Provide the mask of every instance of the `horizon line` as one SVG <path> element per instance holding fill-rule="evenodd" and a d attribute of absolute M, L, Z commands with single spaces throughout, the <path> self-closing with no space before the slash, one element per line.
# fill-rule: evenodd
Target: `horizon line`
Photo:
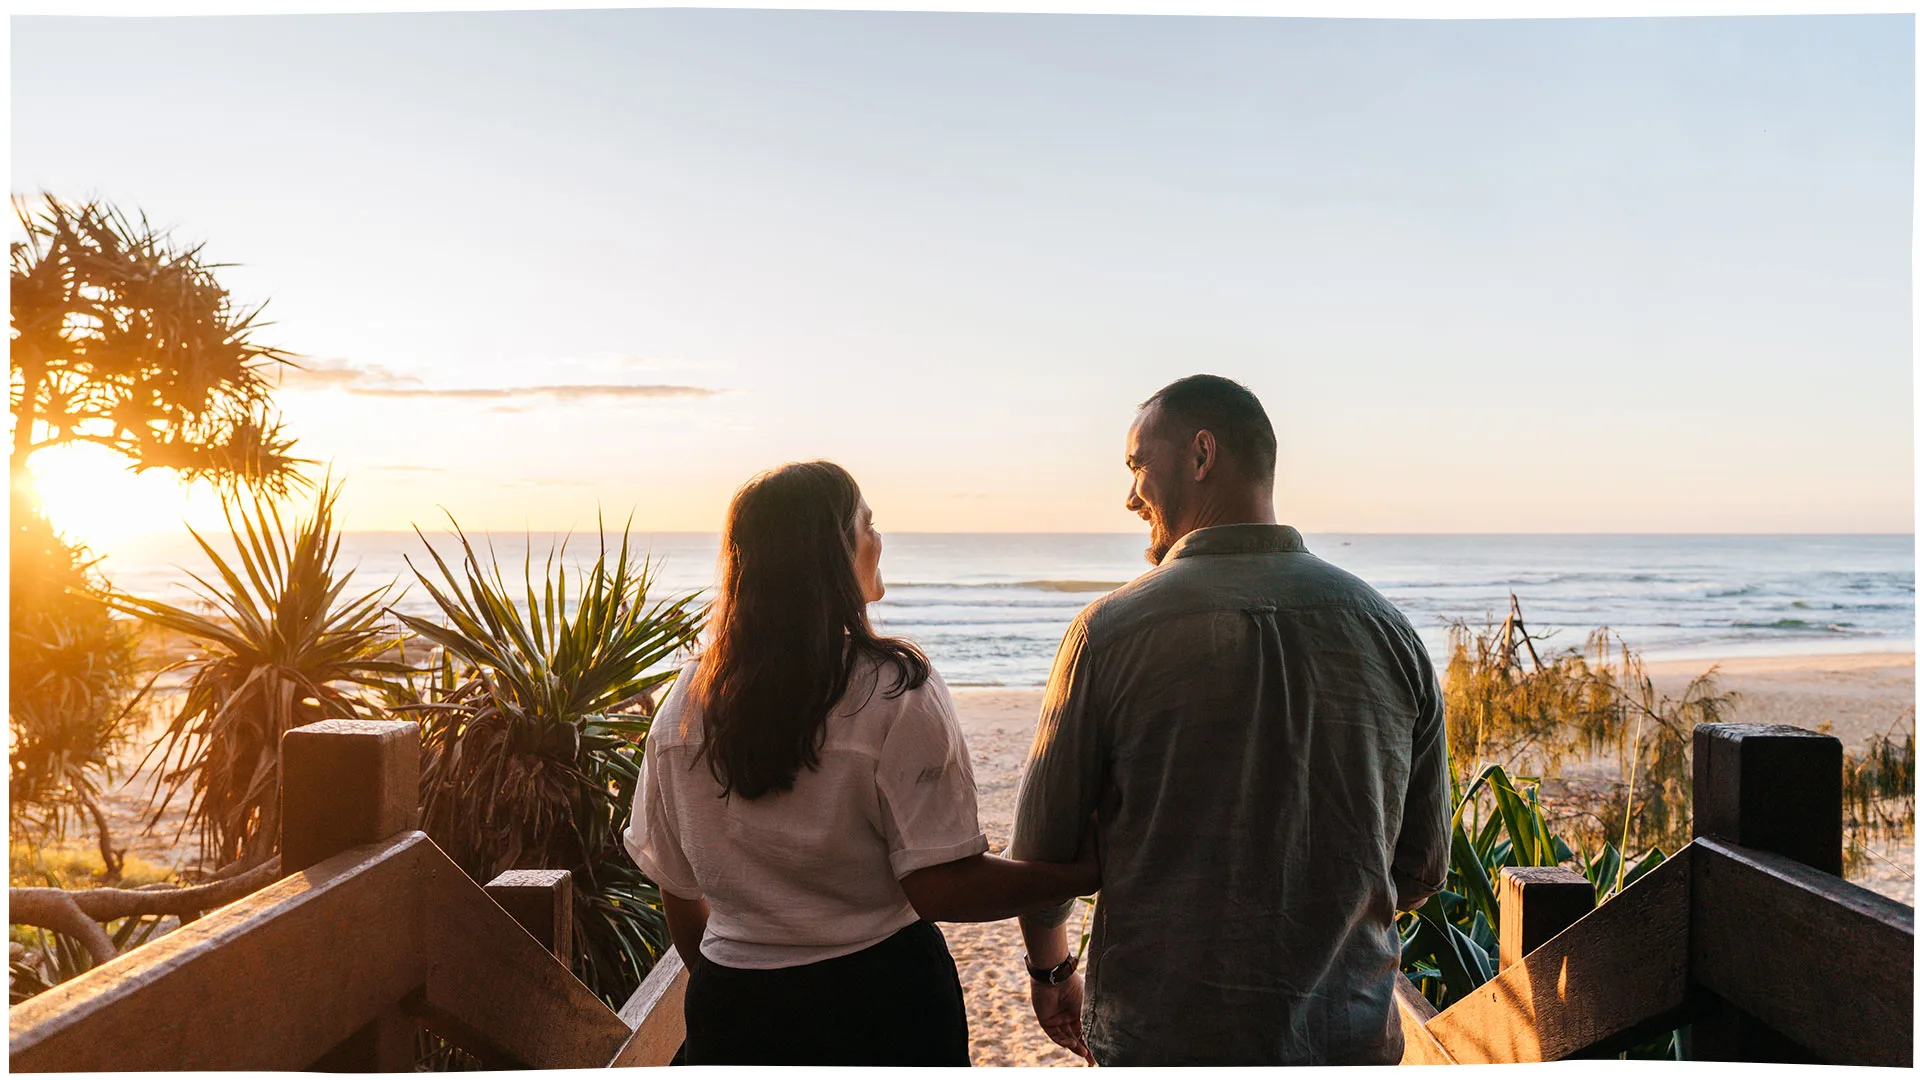
<path fill-rule="evenodd" d="M 1552 530 L 1528 531 L 1402 530 L 1394 531 L 1366 530 L 1312 529 L 1290 526 L 1305 535 L 1369 537 L 1412 537 L 1433 536 L 1468 537 L 1915 537 L 1916 531 L 1868 530 L 1790 530 L 1770 531 L 1750 530 L 1728 531 L 1686 530 Z M 547 535 L 619 535 L 623 530 L 630 535 L 673 536 L 718 536 L 718 529 L 653 529 L 535 528 L 524 527 L 512 530 L 480 528 L 461 530 L 470 535 L 505 535 L 513 533 Z M 1073 530 L 901 530 L 884 530 L 882 536 L 1024 536 L 1135 537 L 1145 535 L 1145 531 Z M 379 535 L 415 535 L 415 529 L 385 528 L 355 529 L 335 529 L 336 534 Z M 190 537 L 186 529 L 124 534 L 119 542 L 171 536 Z M 418 530 L 422 532 L 453 532 L 444 527 Z M 211 535 L 225 530 L 201 530 L 203 535 Z"/>

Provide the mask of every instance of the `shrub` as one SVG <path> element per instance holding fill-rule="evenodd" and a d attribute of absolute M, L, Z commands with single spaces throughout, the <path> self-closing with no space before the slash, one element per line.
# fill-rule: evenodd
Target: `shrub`
<path fill-rule="evenodd" d="M 618 1008 L 668 944 L 658 892 L 631 861 L 622 844 L 654 695 L 676 672 L 663 664 L 697 638 L 706 614 L 692 593 L 649 602 L 653 587 L 650 564 L 631 561 L 625 532 L 611 558 L 603 531 L 597 561 L 583 573 L 566 571 L 564 545 L 547 556 L 544 575 L 536 586 L 530 552 L 523 568 L 524 610 L 491 555 L 484 565 L 455 522 L 462 566 L 457 572 L 428 544 L 437 574 L 415 573 L 441 610 L 442 622 L 400 614 L 405 625 L 440 649 L 438 672 L 396 710 L 419 719 L 422 731 L 422 817 L 424 830 L 474 879 L 483 882 L 508 869 L 568 869 L 575 880 L 575 970 L 590 989 Z"/>
<path fill-rule="evenodd" d="M 98 800 L 103 784 L 109 780 L 114 754 L 125 741 L 125 721 L 140 698 L 137 627 L 115 616 L 104 601 L 84 549 L 67 544 L 16 487 L 11 503 L 9 667 L 9 712 L 11 724 L 9 787 L 10 832 L 20 837 L 62 838 L 75 815 L 85 818 L 96 830 L 104 872 L 109 881 L 119 874 L 120 860 Z"/>
<path fill-rule="evenodd" d="M 392 585 L 344 600 L 353 572 L 337 568 L 340 541 L 332 515 L 339 488 L 323 483 L 311 516 L 288 530 L 275 504 L 263 497 L 226 501 L 226 516 L 237 558 L 230 562 L 196 532 L 194 538 L 213 565 L 218 583 L 191 575 L 215 613 L 207 615 L 152 600 L 118 596 L 113 604 L 125 612 L 198 641 L 205 654 L 181 663 L 191 671 L 179 710 L 149 755 L 166 786 L 154 820 L 184 786 L 192 792 L 185 826 L 199 832 L 202 860 L 212 866 L 261 862 L 277 849 L 279 838 L 278 755 L 281 735 L 288 729 L 326 719 L 381 715 L 371 696 L 398 688 L 394 680 L 413 671 L 397 657 L 400 636 L 381 620 L 381 605 Z"/>
<path fill-rule="evenodd" d="M 1450 657 L 1445 682 L 1450 757 L 1457 770 L 1495 762 L 1522 774 L 1558 778 L 1566 761 L 1610 756 L 1620 769 L 1617 778 L 1591 783 L 1569 783 L 1559 822 L 1584 849 L 1596 850 L 1609 841 L 1622 848 L 1659 846 L 1672 850 L 1691 839 L 1690 756 L 1693 726 L 1727 720 L 1737 695 L 1719 691 L 1715 669 L 1693 679 L 1677 699 L 1656 691 L 1637 653 L 1604 628 L 1594 631 L 1580 649 L 1567 648 L 1542 657 L 1525 627 L 1516 598 L 1506 621 L 1477 629 L 1458 621 L 1449 630 Z"/>

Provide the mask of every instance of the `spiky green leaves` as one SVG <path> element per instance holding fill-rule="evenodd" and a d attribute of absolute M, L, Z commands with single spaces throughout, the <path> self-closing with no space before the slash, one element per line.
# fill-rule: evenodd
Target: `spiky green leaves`
<path fill-rule="evenodd" d="M 413 671 L 399 655 L 400 636 L 381 617 L 391 584 L 349 598 L 352 571 L 338 567 L 340 539 L 332 517 L 339 489 L 327 482 L 319 490 L 311 516 L 288 527 L 275 503 L 263 497 L 233 496 L 224 503 L 234 555 L 229 559 L 197 532 L 192 535 L 214 568 L 214 581 L 190 573 L 211 614 L 129 596 L 114 596 L 113 606 L 160 628 L 195 639 L 205 652 L 182 665 L 190 671 L 180 709 L 154 750 L 165 787 L 154 820 L 183 787 L 192 789 L 186 823 L 200 833 L 203 859 L 216 865 L 266 857 L 278 844 L 277 768 L 280 736 L 291 728 L 325 719 L 370 716 L 369 693 L 402 693 L 401 679 Z"/>
<path fill-rule="evenodd" d="M 429 543 L 433 574 L 415 566 L 417 577 L 441 611 L 437 621 L 396 613 L 409 629 L 442 649 L 440 667 L 399 711 L 420 720 L 423 740 L 422 827 L 477 881 L 516 868 L 570 869 L 575 874 L 575 970 L 594 991 L 616 1006 L 632 991 L 667 943 L 657 892 L 632 863 L 621 844 L 655 694 L 676 674 L 670 662 L 698 637 L 707 612 L 694 593 L 656 599 L 651 562 L 632 559 L 625 530 L 611 552 L 603 530 L 597 559 L 587 570 L 567 569 L 564 544 L 550 551 L 537 580 L 529 549 L 519 582 L 510 587 L 492 554 L 484 561 L 455 522 L 458 568 Z"/>

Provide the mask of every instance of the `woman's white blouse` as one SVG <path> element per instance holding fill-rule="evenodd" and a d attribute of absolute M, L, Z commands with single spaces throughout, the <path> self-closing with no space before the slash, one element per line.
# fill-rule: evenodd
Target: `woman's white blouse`
<path fill-rule="evenodd" d="M 827 719 L 818 770 L 801 769 L 792 790 L 748 800 L 736 795 L 723 798 L 702 748 L 701 714 L 687 694 L 697 663 L 684 667 L 657 713 L 646 743 L 625 846 L 641 869 L 662 889 L 684 899 L 705 898 L 711 910 L 700 952 L 725 967 L 760 969 L 790 967 L 849 954 L 879 942 L 918 919 L 898 881 L 914 870 L 985 852 L 989 844 L 979 826 L 971 763 L 947 688 L 936 673 L 920 687 L 888 698 L 894 671 L 865 659 L 856 668 L 848 692 Z"/>

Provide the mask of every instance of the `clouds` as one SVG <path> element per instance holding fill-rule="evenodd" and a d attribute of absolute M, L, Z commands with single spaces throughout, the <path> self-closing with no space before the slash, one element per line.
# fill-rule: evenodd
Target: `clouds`
<path fill-rule="evenodd" d="M 544 384 L 527 386 L 492 388 L 451 388 L 398 386 L 384 387 L 351 387 L 350 392 L 363 396 L 401 398 L 433 398 L 498 402 L 540 397 L 561 401 L 574 401 L 604 399 L 620 400 L 666 398 L 701 398 L 713 396 L 719 391 L 695 386 L 656 384 Z"/>
<path fill-rule="evenodd" d="M 423 386 L 418 378 L 398 374 L 378 365 L 355 365 L 338 358 L 302 357 L 280 368 L 280 388 L 286 391 L 343 389 L 354 391 L 370 387 Z"/>
<path fill-rule="evenodd" d="M 428 385 L 417 377 L 401 375 L 376 364 L 357 365 L 341 359 L 303 358 L 281 370 L 281 389 L 293 391 L 339 391 L 362 397 L 405 399 L 433 399 L 489 403 L 493 411 L 520 411 L 538 404 L 667 399 L 698 399 L 716 396 L 721 390 L 682 384 L 584 383 L 555 383 L 500 387 L 449 387 Z M 625 358 L 631 364 L 645 363 L 638 358 Z"/>

